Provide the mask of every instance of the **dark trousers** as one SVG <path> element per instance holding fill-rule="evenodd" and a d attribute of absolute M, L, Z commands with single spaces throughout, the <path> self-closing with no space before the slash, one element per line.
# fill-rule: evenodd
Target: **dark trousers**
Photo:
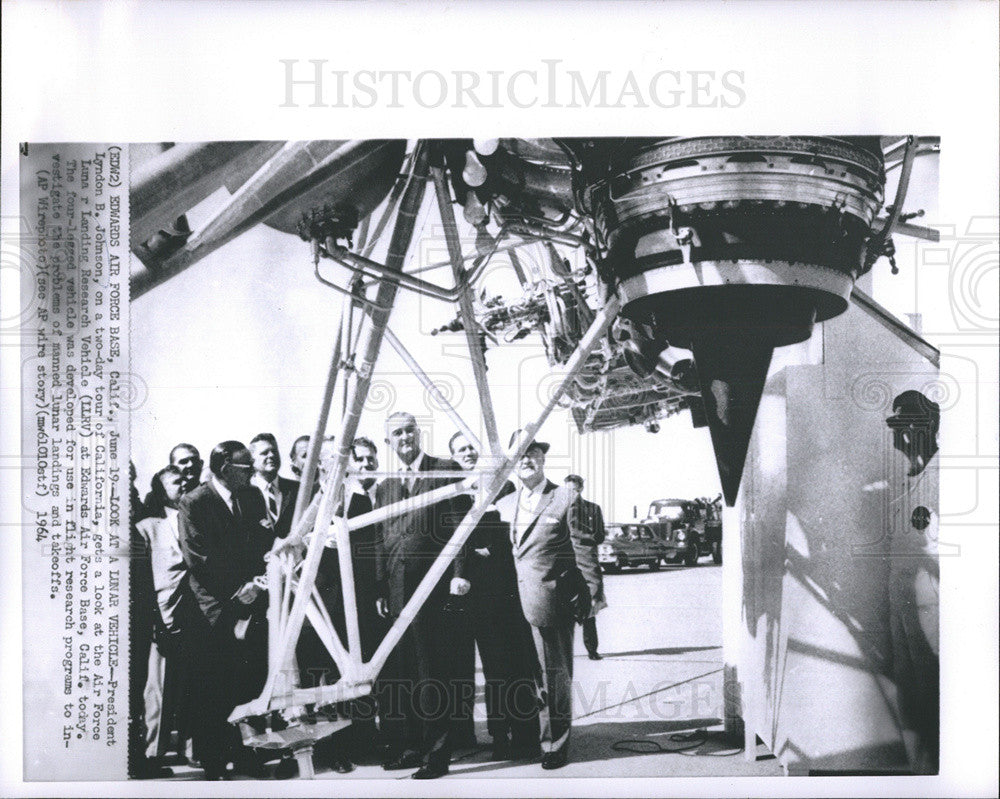
<path fill-rule="evenodd" d="M 475 738 L 473 711 L 475 703 L 475 671 L 476 619 L 473 610 L 465 599 L 452 597 L 449 606 L 452 614 L 451 625 L 453 631 L 452 650 L 452 660 L 456 702 L 451 727 L 452 741 L 459 746 L 465 743 L 471 743 Z"/>
<path fill-rule="evenodd" d="M 189 667 L 189 680 L 187 684 L 187 706 L 190 710 L 190 725 L 194 757 L 199 761 L 208 776 L 221 774 L 226 764 L 236 758 L 242 745 L 237 729 L 228 722 L 229 715 L 245 694 L 245 687 L 238 683 L 246 670 L 236 653 L 238 643 L 227 625 L 219 624 L 224 629 L 210 629 L 204 622 L 202 628 L 192 632 L 191 647 L 192 658 Z"/>
<path fill-rule="evenodd" d="M 454 620 L 442 599 L 433 595 L 420 610 L 386 663 L 379 680 L 379 703 L 381 727 L 385 744 L 396 753 L 421 753 L 429 766 L 447 766 L 451 757 L 451 743 L 450 726 L 458 704 L 455 668 L 453 660 Z"/>
<path fill-rule="evenodd" d="M 596 616 L 590 616 L 582 622 L 583 641 L 588 654 L 596 654 L 598 650 L 598 636 L 596 624 Z"/>
<path fill-rule="evenodd" d="M 356 760 L 364 759 L 374 747 L 377 731 L 376 722 L 378 705 L 375 693 L 337 704 L 336 708 L 338 715 L 351 719 L 351 725 L 334 734 L 325 747 Z M 296 647 L 296 655 L 300 686 L 309 688 L 335 684 L 340 677 L 336 664 L 310 624 L 306 620 Z M 365 602 L 360 595 L 357 600 L 359 628 L 363 661 L 369 661 L 386 630 L 384 622 L 376 613 L 374 599 Z M 333 586 L 333 592 L 327 591 L 324 601 L 335 630 L 342 643 L 347 646 L 346 624 L 342 602 L 336 592 L 339 588 L 339 573 L 327 578 Z"/>
<path fill-rule="evenodd" d="M 518 596 L 504 597 L 484 597 L 474 605 L 475 638 L 483 668 L 485 687 L 485 699 L 489 733 L 497 743 L 509 743 L 516 748 L 531 749 L 539 744 L 539 722 L 536 686 L 540 667 L 536 656 L 530 627 L 524 619 Z"/>

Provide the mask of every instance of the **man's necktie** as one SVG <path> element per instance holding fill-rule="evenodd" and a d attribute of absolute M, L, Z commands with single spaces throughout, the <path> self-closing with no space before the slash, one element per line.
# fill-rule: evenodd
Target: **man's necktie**
<path fill-rule="evenodd" d="M 273 483 L 268 483 L 266 491 L 267 510 L 272 529 L 276 527 L 278 518 L 278 506 Z"/>

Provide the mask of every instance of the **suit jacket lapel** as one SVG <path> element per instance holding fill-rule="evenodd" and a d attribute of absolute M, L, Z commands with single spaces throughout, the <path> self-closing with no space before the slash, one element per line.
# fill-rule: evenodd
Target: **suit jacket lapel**
<path fill-rule="evenodd" d="M 419 466 L 419 470 L 415 473 L 411 492 L 411 496 L 415 496 L 422 492 L 423 486 L 425 479 L 422 475 L 423 472 L 435 470 L 436 463 L 434 458 L 425 452 L 424 452 Z"/>
<path fill-rule="evenodd" d="M 522 546 L 529 534 L 536 526 L 539 518 L 543 512 L 549 505 L 555 495 L 556 485 L 550 482 L 547 482 L 537 506 L 528 519 L 519 538 L 518 545 Z M 519 517 L 518 521 L 520 524 L 521 520 Z"/>

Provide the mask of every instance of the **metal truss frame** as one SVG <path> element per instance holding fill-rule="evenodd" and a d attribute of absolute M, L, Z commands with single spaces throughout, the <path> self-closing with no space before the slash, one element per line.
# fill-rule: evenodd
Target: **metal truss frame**
<path fill-rule="evenodd" d="M 612 296 L 594 316 L 575 351 L 565 365 L 563 377 L 536 418 L 522 425 L 520 436 L 508 447 L 501 447 L 480 333 L 473 311 L 473 282 L 483 263 L 478 259 L 467 272 L 444 169 L 429 164 L 427 142 L 416 143 L 405 173 L 394 190 L 378 225 L 362 257 L 330 253 L 356 273 L 351 290 L 335 286 L 345 296 L 318 419 L 309 444 L 290 535 L 277 543 L 268 558 L 269 609 L 268 677 L 259 697 L 235 709 L 229 719 L 234 722 L 273 711 L 310 704 L 319 706 L 370 694 L 379 672 L 435 586 L 493 501 L 537 433 L 609 329 L 620 308 L 620 301 Z M 462 480 L 350 519 L 335 515 L 347 472 L 348 460 L 382 346 L 386 340 L 457 427 L 482 453 L 477 469 Z M 369 660 L 362 660 L 350 537 L 350 532 L 462 494 L 473 495 L 473 504 Z M 465 331 L 486 438 L 483 446 L 471 425 L 451 405 L 388 324 L 398 288 L 455 303 Z M 454 279 L 454 288 L 444 288 L 410 277 L 403 270 L 429 179 L 433 183 Z M 295 645 L 307 617 L 341 673 L 338 682 L 313 688 L 298 688 L 294 663 Z M 346 642 L 341 640 L 314 586 L 321 556 L 328 543 L 336 543 L 346 621 Z M 344 379 L 344 404 L 334 461 L 320 490 L 314 494 L 320 451 L 339 380 Z M 368 260 L 377 236 L 395 210 L 396 220 L 384 265 Z M 375 300 L 367 298 L 366 288 L 376 288 Z"/>

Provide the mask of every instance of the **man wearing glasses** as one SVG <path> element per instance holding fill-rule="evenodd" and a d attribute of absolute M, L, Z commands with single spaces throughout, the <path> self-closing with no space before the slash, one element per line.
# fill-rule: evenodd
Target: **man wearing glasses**
<path fill-rule="evenodd" d="M 235 706 L 255 697 L 266 678 L 266 590 L 262 585 L 263 557 L 273 540 L 273 532 L 266 528 L 266 511 L 258 491 L 247 491 L 254 470 L 250 451 L 239 441 L 226 441 L 217 445 L 210 454 L 210 479 L 181 498 L 178 515 L 180 542 L 196 607 L 191 620 L 192 671 L 188 698 L 192 705 L 192 735 L 195 758 L 201 761 L 207 779 L 226 779 L 226 764 L 231 761 L 245 766 L 253 762 L 249 752 L 244 751 L 237 732 L 226 720 Z"/>

